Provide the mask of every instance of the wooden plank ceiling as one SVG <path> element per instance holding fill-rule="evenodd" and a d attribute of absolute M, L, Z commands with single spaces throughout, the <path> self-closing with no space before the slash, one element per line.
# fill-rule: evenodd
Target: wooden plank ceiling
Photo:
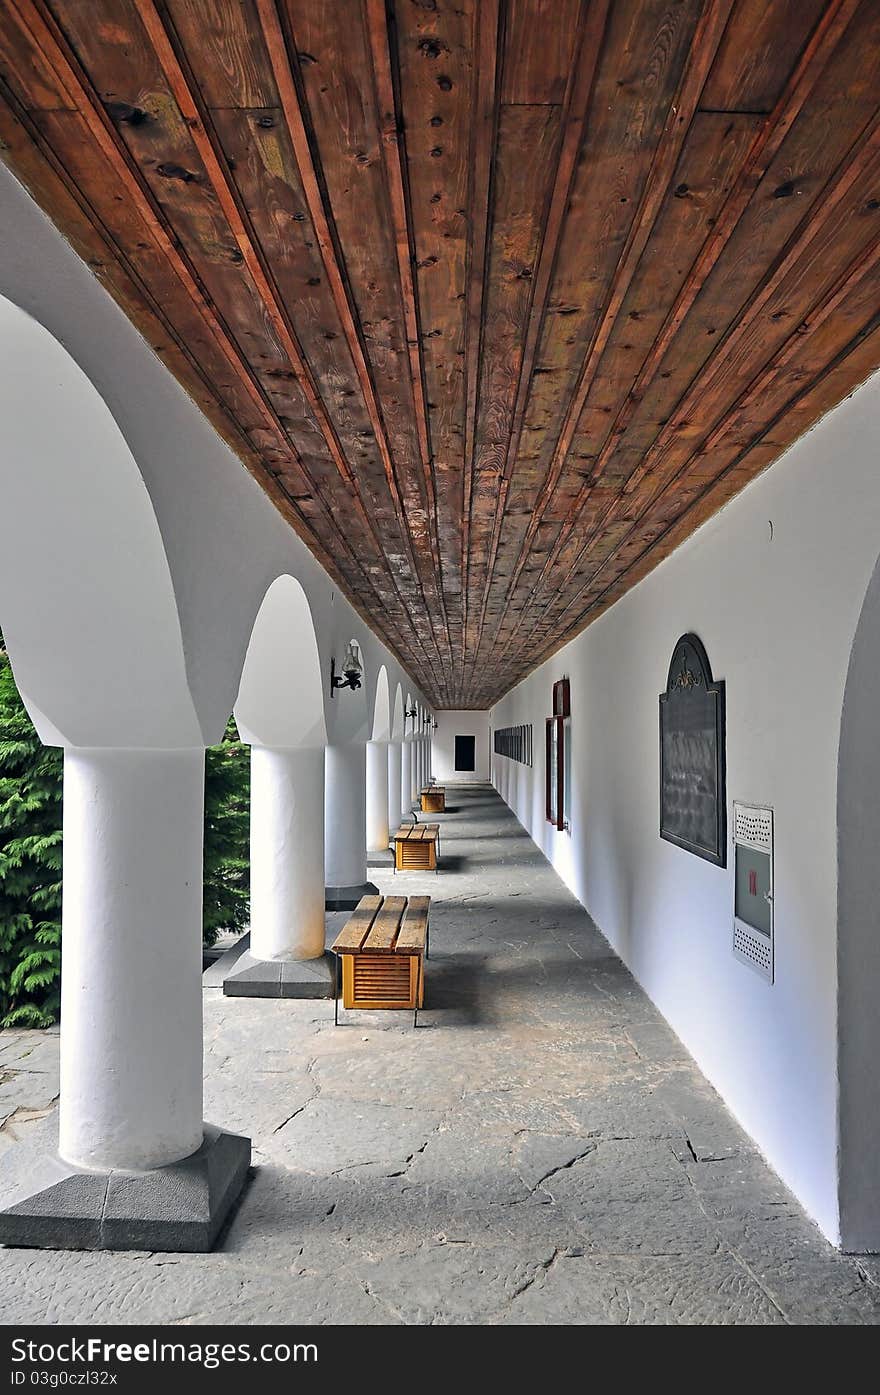
<path fill-rule="evenodd" d="M 880 4 L 872 0 L 170 0 L 4 0 L 0 8 L 0 142 L 7 159 L 363 614 L 409 667 L 437 706 L 484 707 L 625 592 L 880 362 Z"/>

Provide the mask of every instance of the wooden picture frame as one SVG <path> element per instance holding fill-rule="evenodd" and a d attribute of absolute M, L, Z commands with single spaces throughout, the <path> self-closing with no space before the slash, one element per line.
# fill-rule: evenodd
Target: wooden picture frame
<path fill-rule="evenodd" d="M 696 634 L 681 635 L 674 648 L 668 672 L 666 689 L 659 699 L 660 791 L 660 837 L 718 866 L 727 866 L 726 810 L 725 687 L 723 680 L 714 680 L 706 650 Z"/>

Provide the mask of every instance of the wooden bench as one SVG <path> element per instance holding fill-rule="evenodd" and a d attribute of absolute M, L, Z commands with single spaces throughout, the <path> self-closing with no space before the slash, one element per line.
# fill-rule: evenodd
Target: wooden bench
<path fill-rule="evenodd" d="M 338 966 L 341 960 L 343 1006 L 347 1009 L 409 1009 L 413 1011 L 413 1026 L 417 1025 L 418 1008 L 422 1005 L 424 989 L 424 959 L 428 957 L 430 896 L 394 897 L 364 896 L 330 948 L 336 957 L 334 1022 L 338 1026 L 339 984 Z"/>
<path fill-rule="evenodd" d="M 421 811 L 427 813 L 434 813 L 445 812 L 445 787 L 430 785 L 424 787 L 421 791 Z"/>
<path fill-rule="evenodd" d="M 437 861 L 441 825 L 432 823 L 415 824 L 399 827 L 392 836 L 394 848 L 394 871 L 413 870 L 438 872 Z"/>

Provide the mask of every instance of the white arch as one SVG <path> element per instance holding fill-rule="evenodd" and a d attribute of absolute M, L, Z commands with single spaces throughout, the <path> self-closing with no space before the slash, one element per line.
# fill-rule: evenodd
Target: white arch
<path fill-rule="evenodd" d="M 405 730 L 403 693 L 402 686 L 398 683 L 396 689 L 393 708 L 391 729 L 392 739 L 398 741 L 403 739 Z"/>
<path fill-rule="evenodd" d="M 301 584 L 287 573 L 277 578 L 267 590 L 255 619 L 244 663 L 234 713 L 242 739 L 250 744 L 283 749 L 324 746 L 326 731 L 321 665 L 310 604 Z"/>
<path fill-rule="evenodd" d="M 19 686 L 41 738 L 50 744 L 90 747 L 182 747 L 203 745 L 203 735 L 189 690 L 176 602 L 161 534 L 138 466 L 106 403 L 80 367 L 50 331 L 5 297 L 0 296 L 0 603 L 4 632 Z"/>
<path fill-rule="evenodd" d="M 868 586 L 851 651 L 841 716 L 837 792 L 838 904 L 837 948 L 838 1118 L 838 1178 L 841 1244 L 845 1250 L 875 1253 L 880 1245 L 880 978 L 880 699 L 880 562 Z"/>
<path fill-rule="evenodd" d="M 382 665 L 379 670 L 377 677 L 375 698 L 373 710 L 373 720 L 371 740 L 386 741 L 391 737 L 391 715 L 388 676 L 386 666 Z"/>

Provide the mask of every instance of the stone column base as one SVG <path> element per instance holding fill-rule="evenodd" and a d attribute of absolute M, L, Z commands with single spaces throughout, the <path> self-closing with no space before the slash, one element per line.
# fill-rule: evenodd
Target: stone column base
<path fill-rule="evenodd" d="M 379 889 L 371 882 L 365 882 L 356 886 L 327 886 L 325 894 L 325 908 L 329 911 L 355 910 L 362 896 L 373 895 L 380 895 Z"/>
<path fill-rule="evenodd" d="M 303 999 L 332 998 L 334 981 L 334 956 L 327 952 L 319 958 L 299 961 L 262 961 L 247 951 L 240 955 L 223 979 L 223 992 L 225 996 L 264 997 Z"/>
<path fill-rule="evenodd" d="M 44 1155 L 29 1169 L 27 1187 L 0 1202 L 0 1244 L 14 1246 L 74 1250 L 144 1250 L 166 1252 L 208 1252 L 241 1192 L 250 1163 L 251 1140 L 206 1124 L 202 1146 L 194 1154 L 177 1162 L 143 1172 L 80 1170 L 55 1154 Z M 21 1177 L 20 1148 L 12 1148 L 4 1161 L 4 1167 L 15 1156 L 16 1170 Z"/>

